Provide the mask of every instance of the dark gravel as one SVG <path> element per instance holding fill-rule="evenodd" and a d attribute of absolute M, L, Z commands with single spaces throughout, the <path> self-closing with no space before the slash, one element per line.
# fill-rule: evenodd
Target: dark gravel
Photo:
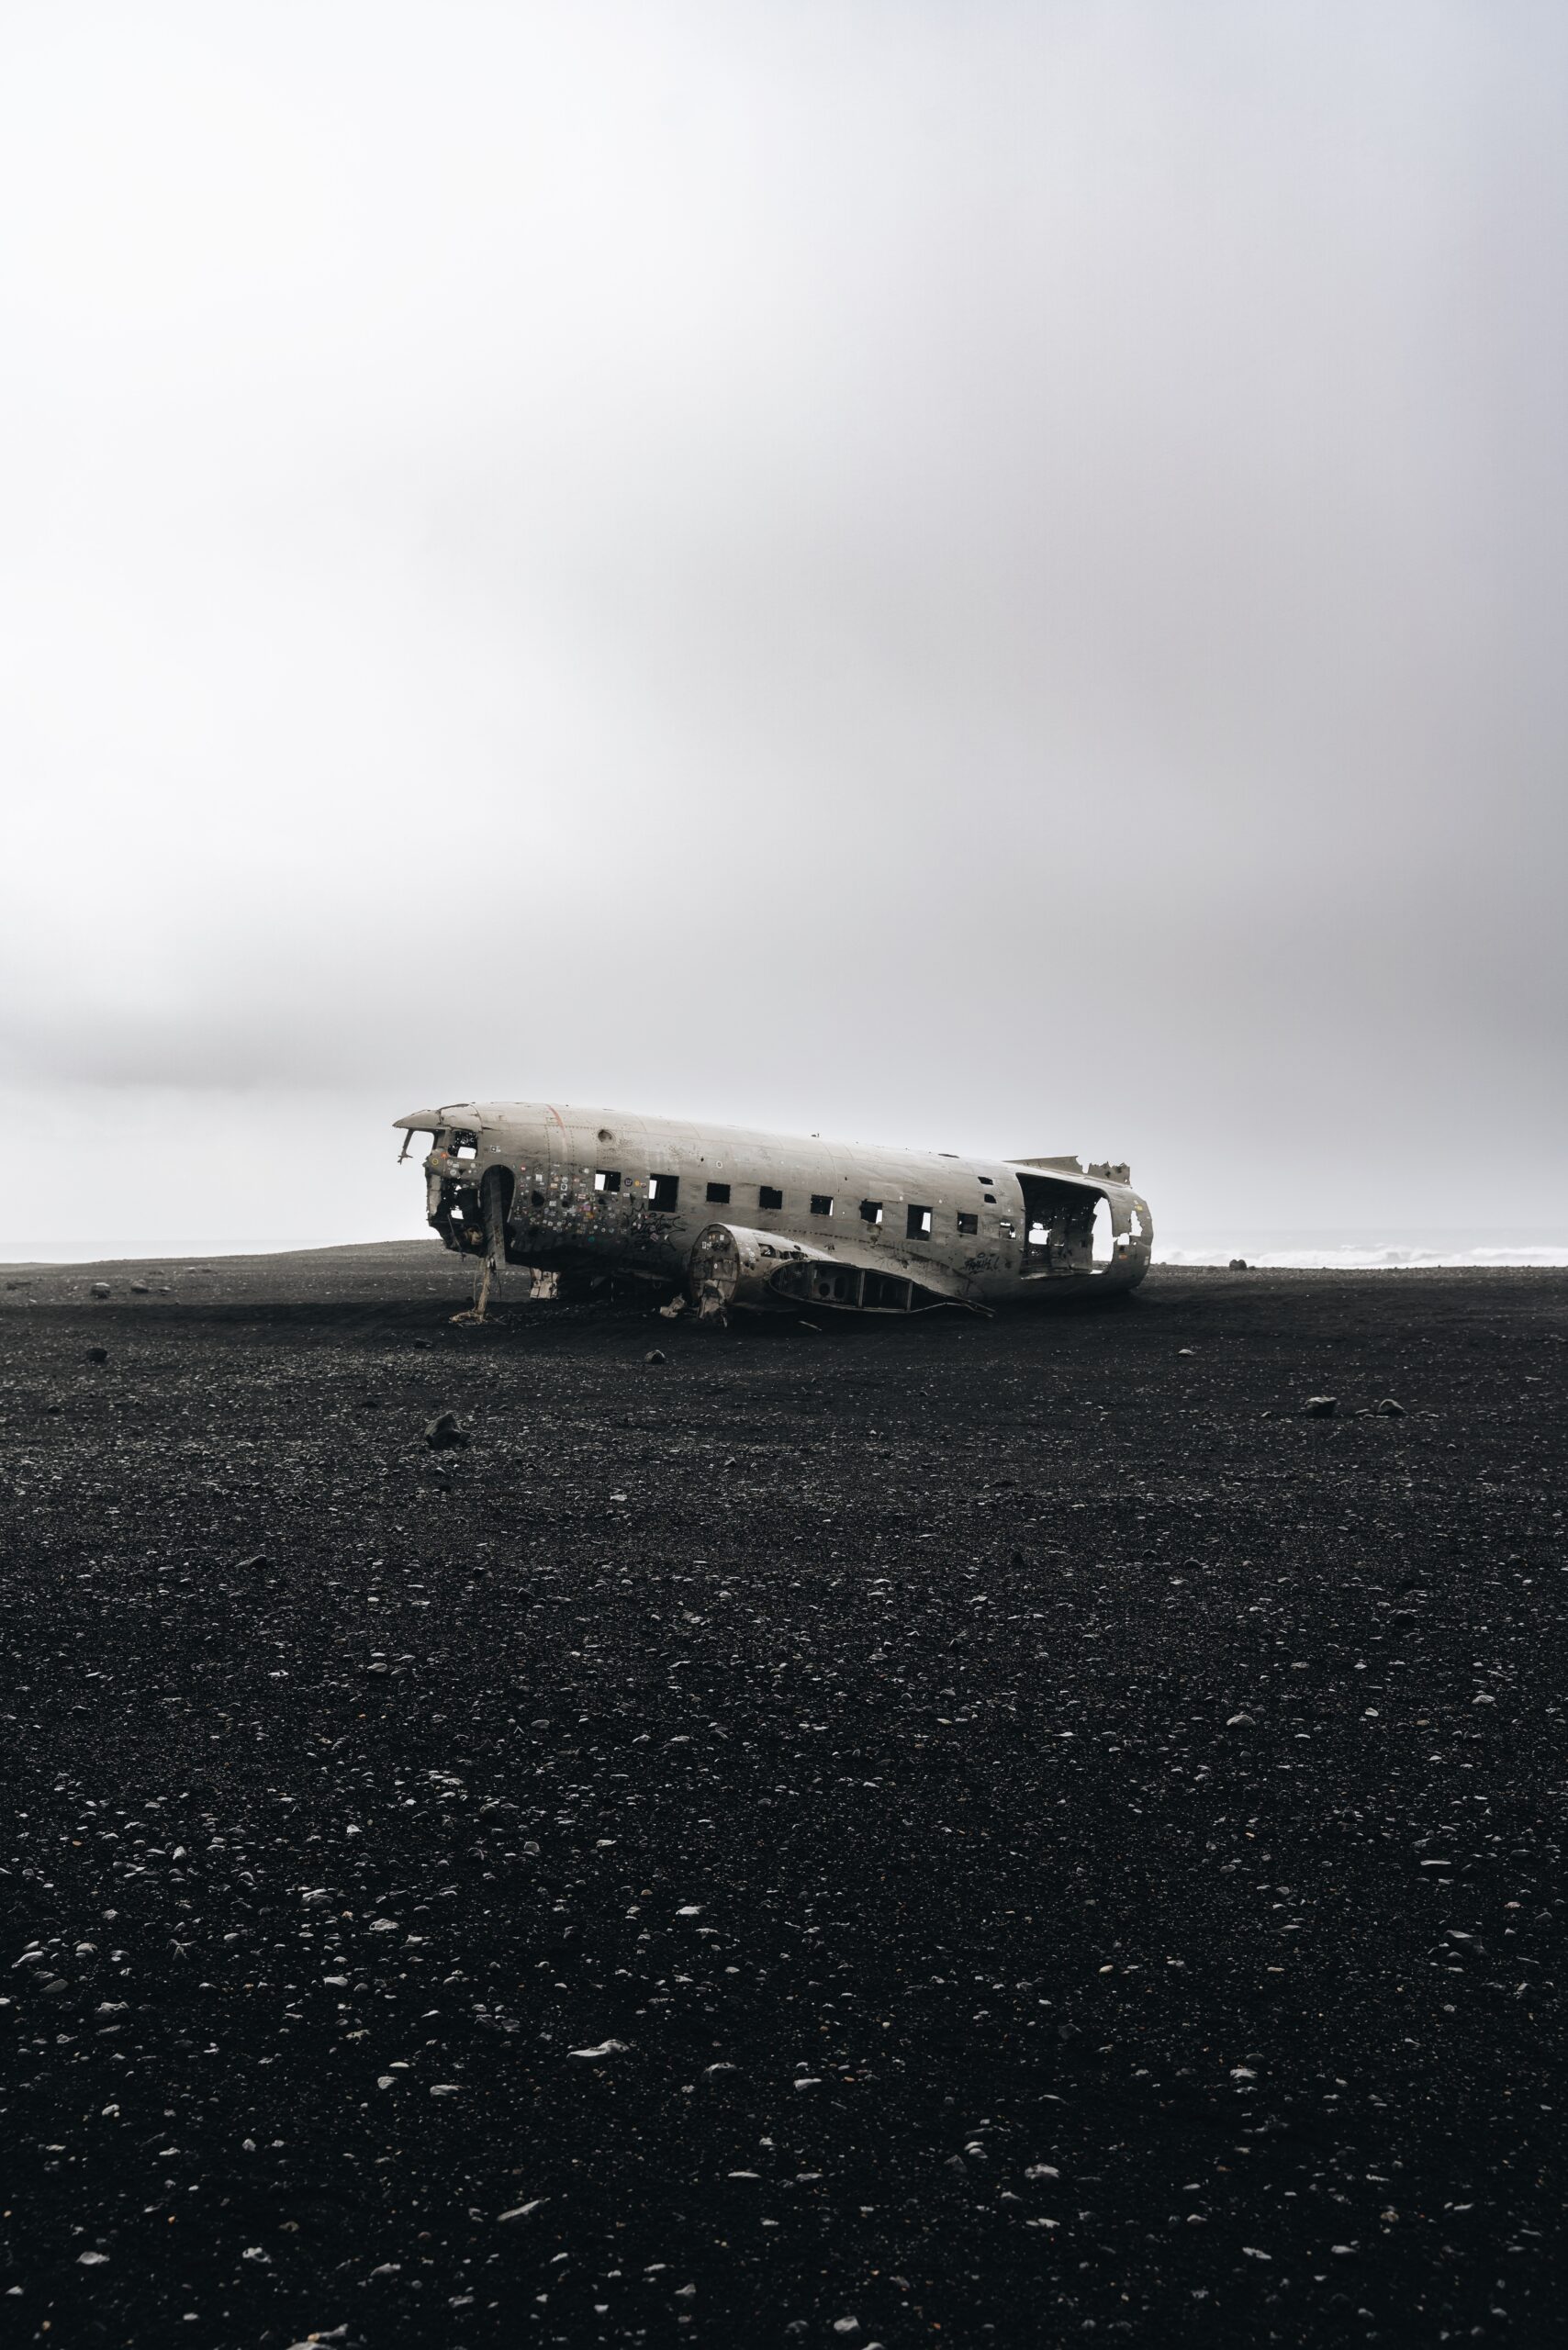
<path fill-rule="evenodd" d="M 856 1327 L 689 1329 L 630 1305 L 525 1308 L 507 1327 L 454 1328 L 462 1270 L 420 1244 L 263 1260 L 6 1273 L 0 1305 L 5 1604 L 0 1761 L 17 1813 L 2 1850 L 0 2339 L 57 2344 L 779 2344 L 1315 2343 L 1560 2339 L 1564 2190 L 1564 1370 L 1568 1275 L 1159 1273 L 1121 1311 Z"/>

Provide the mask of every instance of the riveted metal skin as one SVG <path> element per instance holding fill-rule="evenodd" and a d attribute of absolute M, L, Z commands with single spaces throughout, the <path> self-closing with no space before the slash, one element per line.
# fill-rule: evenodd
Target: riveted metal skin
<path fill-rule="evenodd" d="M 686 1290 L 700 1303 L 705 1284 L 726 1305 L 868 1313 L 913 1312 L 946 1304 L 987 1311 L 1073 1290 L 1130 1290 L 1148 1268 L 1153 1222 L 1124 1164 L 1082 1165 L 1072 1158 L 1001 1159 L 899 1150 L 560 1104 L 468 1102 L 408 1113 L 396 1125 L 432 1138 L 425 1162 L 428 1221 L 449 1248 L 497 1267 L 503 1261 L 566 1278 L 613 1272 Z"/>

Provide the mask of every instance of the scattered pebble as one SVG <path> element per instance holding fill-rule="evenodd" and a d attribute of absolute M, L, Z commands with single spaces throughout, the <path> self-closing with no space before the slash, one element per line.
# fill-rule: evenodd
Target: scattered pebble
<path fill-rule="evenodd" d="M 439 1413 L 427 1424 L 423 1431 L 425 1444 L 433 1450 L 467 1448 L 472 1442 L 471 1434 L 463 1427 L 455 1412 L 449 1409 Z"/>

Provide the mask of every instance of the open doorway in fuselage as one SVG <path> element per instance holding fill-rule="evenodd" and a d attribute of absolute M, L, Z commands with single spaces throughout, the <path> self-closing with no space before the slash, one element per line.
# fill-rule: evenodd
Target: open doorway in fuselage
<path fill-rule="evenodd" d="M 1058 1278 L 1105 1270 L 1113 1259 L 1111 1209 L 1100 1193 L 1056 1177 L 1020 1173 L 1018 1179 L 1025 1203 L 1025 1279 Z"/>

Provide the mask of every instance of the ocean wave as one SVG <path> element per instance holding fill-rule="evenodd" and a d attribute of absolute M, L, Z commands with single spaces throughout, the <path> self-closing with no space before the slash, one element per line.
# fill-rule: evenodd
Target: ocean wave
<path fill-rule="evenodd" d="M 1157 1266 L 1196 1267 L 1227 1266 L 1234 1256 L 1244 1254 L 1248 1270 L 1380 1270 L 1544 1269 L 1568 1267 L 1568 1244 L 1506 1244 L 1446 1250 L 1407 1246 L 1305 1246 L 1255 1250 L 1157 1247 L 1152 1259 Z"/>

